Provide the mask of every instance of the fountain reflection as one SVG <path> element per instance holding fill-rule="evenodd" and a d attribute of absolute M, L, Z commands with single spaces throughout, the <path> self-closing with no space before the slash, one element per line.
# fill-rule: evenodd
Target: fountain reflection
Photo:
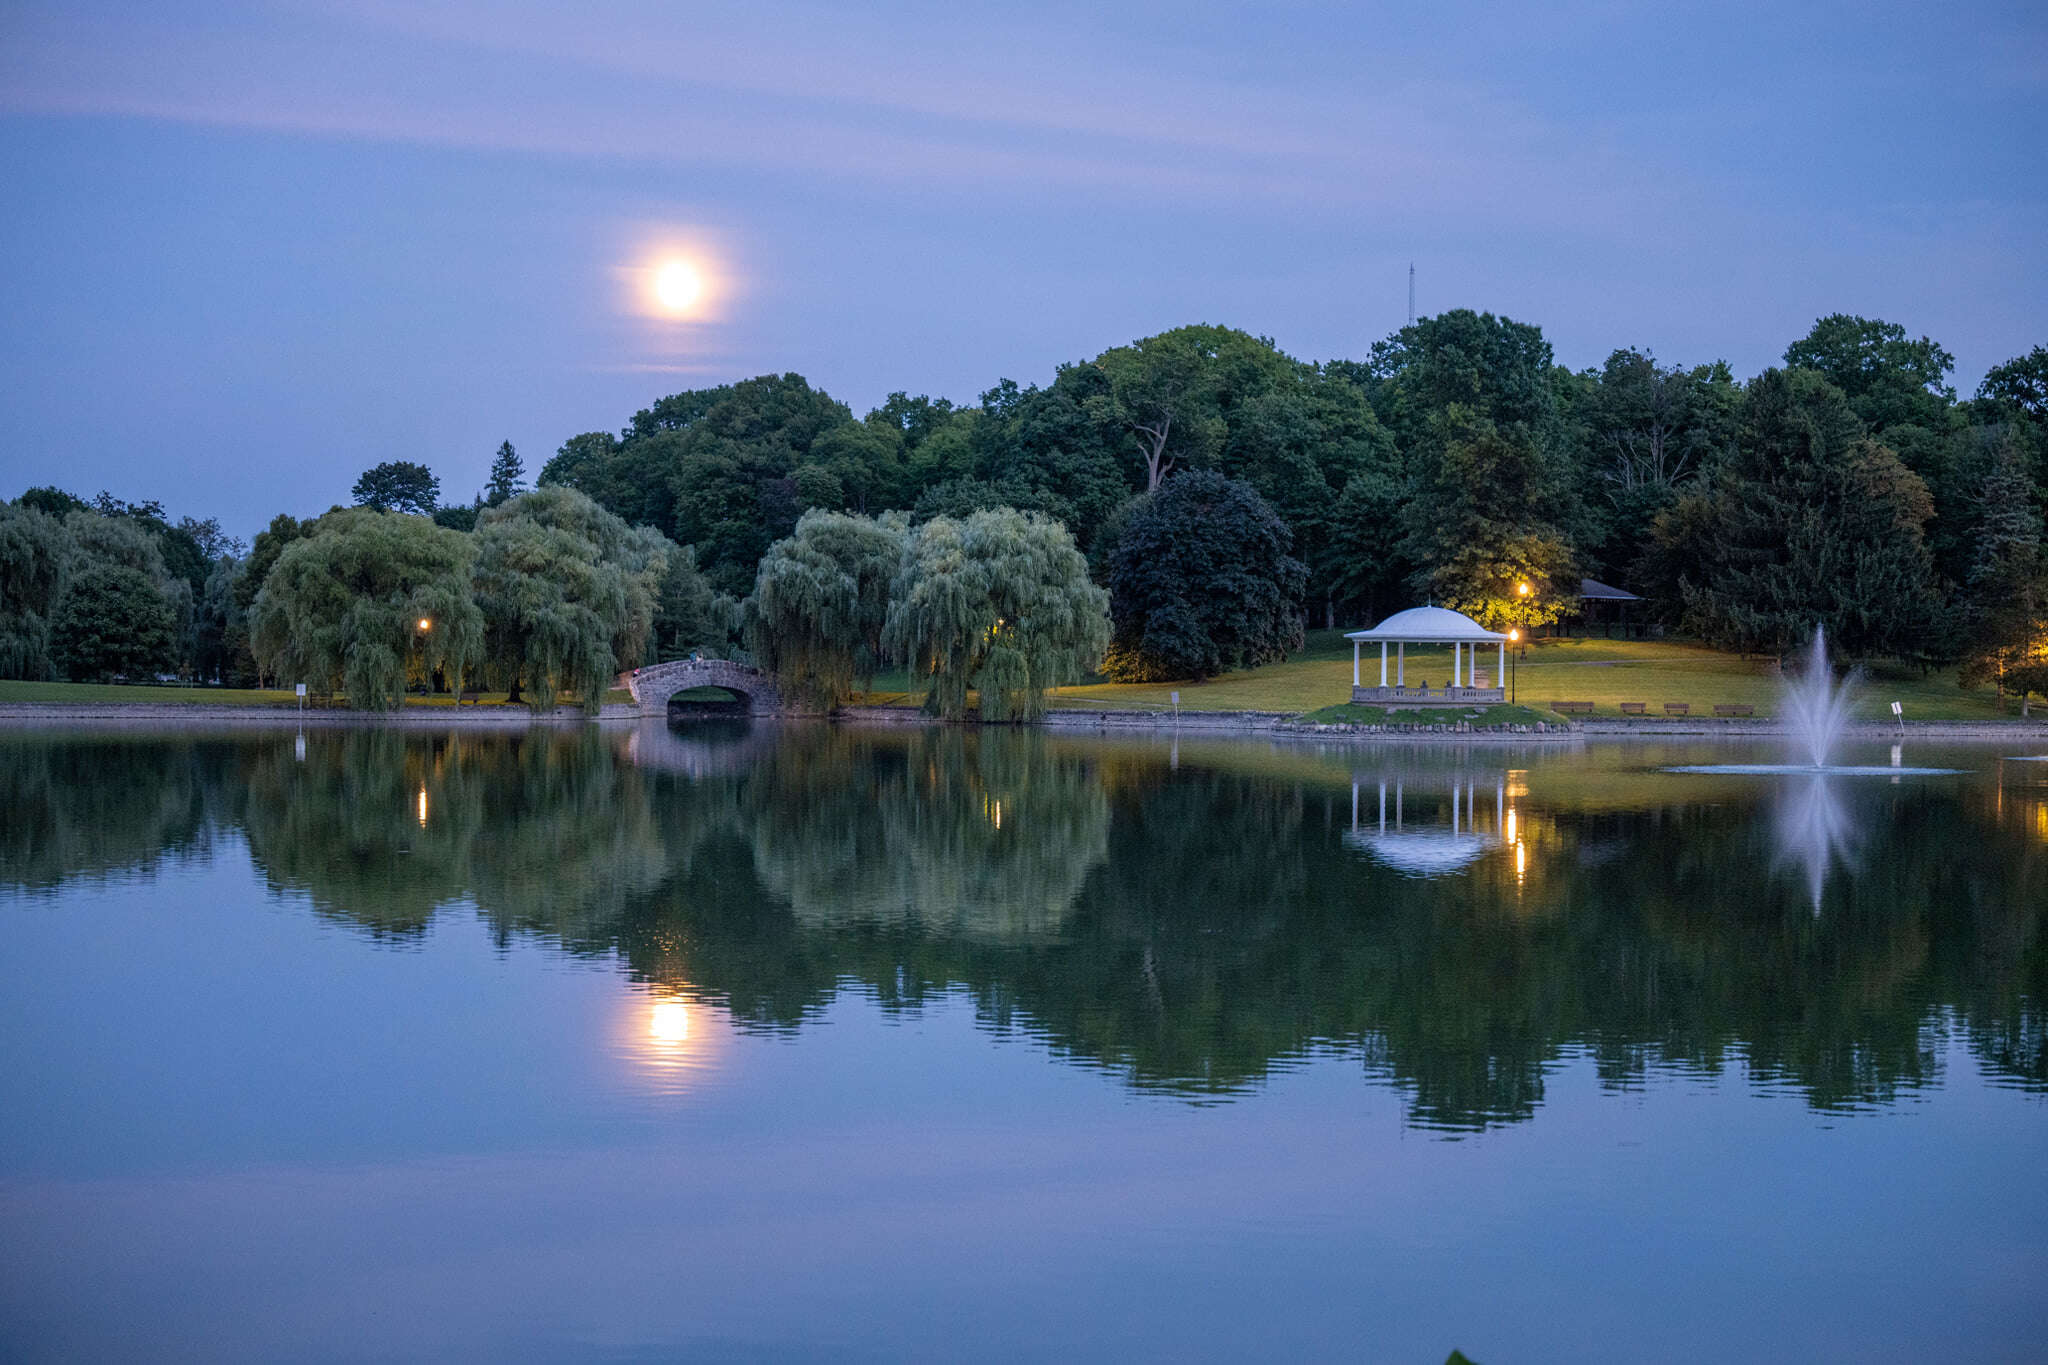
<path fill-rule="evenodd" d="M 1820 914 L 1826 877 L 1834 863 L 1851 864 L 1857 840 L 1856 830 L 1840 795 L 1826 774 L 1816 773 L 1800 782 L 1786 785 L 1777 795 L 1774 826 L 1777 840 L 1776 863 L 1793 865 L 1802 874 L 1814 915 Z"/>

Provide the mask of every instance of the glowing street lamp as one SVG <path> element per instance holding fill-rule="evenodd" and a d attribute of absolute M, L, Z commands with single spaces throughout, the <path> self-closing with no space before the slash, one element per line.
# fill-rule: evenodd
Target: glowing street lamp
<path fill-rule="evenodd" d="M 1522 650 L 1522 632 L 1517 628 L 1512 628 L 1508 634 L 1509 641 L 1518 645 L 1516 655 L 1511 658 L 1510 671 L 1511 675 L 1510 704 L 1516 703 L 1518 696 L 1518 660 Z"/>
<path fill-rule="evenodd" d="M 431 629 L 432 623 L 430 617 L 422 616 L 416 620 L 416 634 L 421 637 L 422 659 L 421 666 L 423 674 L 427 671 L 425 662 L 424 649 L 424 637 Z M 433 678 L 428 678 L 425 685 L 430 692 L 434 686 Z M 421 823 L 425 824 L 424 811 L 425 795 L 422 791 L 422 814 Z"/>

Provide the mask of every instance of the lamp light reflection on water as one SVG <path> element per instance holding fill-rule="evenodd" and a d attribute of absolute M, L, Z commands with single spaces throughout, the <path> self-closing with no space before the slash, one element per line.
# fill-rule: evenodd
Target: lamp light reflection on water
<path fill-rule="evenodd" d="M 424 785 L 419 789 L 417 801 L 417 816 L 419 825 L 423 828 L 428 824 L 429 800 L 427 791 Z"/>

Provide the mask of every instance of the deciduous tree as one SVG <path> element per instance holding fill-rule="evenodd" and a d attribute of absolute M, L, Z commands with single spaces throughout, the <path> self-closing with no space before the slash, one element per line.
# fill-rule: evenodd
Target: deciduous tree
<path fill-rule="evenodd" d="M 351 491 L 356 505 L 380 511 L 397 511 L 428 517 L 437 509 L 440 488 L 438 479 L 426 465 L 408 461 L 386 461 L 364 471 Z"/>
<path fill-rule="evenodd" d="M 1065 527 L 1035 514 L 1000 509 L 975 513 L 963 520 L 935 517 L 914 532 L 894 589 L 884 645 L 909 661 L 913 679 L 928 688 L 926 708 L 947 719 L 964 718 L 969 690 L 979 691 L 979 717 L 989 721 L 1031 720 L 1044 712 L 1047 690 L 1095 666 L 1108 639 L 1107 594 L 1088 580 L 1087 563 Z"/>
<path fill-rule="evenodd" d="M 908 529 L 901 515 L 878 519 L 814 509 L 804 514 L 791 536 L 775 543 L 762 559 L 752 595 L 746 600 L 746 636 L 756 664 L 776 674 L 785 691 L 815 706 L 831 710 L 851 700 L 856 684 L 865 691 L 884 662 L 883 635 L 888 622 L 890 593 L 902 563 Z"/>
<path fill-rule="evenodd" d="M 77 549 L 60 518 L 25 503 L 0 504 L 0 677 L 39 680 L 55 675 L 50 633 L 53 614 L 65 574 Z"/>
<path fill-rule="evenodd" d="M 482 660 L 484 619 L 471 595 L 472 538 L 418 517 L 364 508 L 331 512 L 311 525 L 311 533 L 285 546 L 257 596 L 251 624 L 253 652 L 262 670 L 281 681 L 306 681 L 319 691 L 344 690 L 352 706 L 380 711 L 402 705 L 408 681 L 423 681 L 439 671 L 459 691 L 464 673 Z"/>
<path fill-rule="evenodd" d="M 1956 396 L 1945 380 L 1955 361 L 1945 349 L 1927 337 L 1911 339 L 1900 324 L 1836 313 L 1817 320 L 1807 336 L 1789 345 L 1784 356 L 1785 366 L 1812 370 L 1841 391 L 1871 434 L 1881 434 L 1892 426 L 1911 424 L 1932 429 L 1945 425 L 1945 412 Z"/>
<path fill-rule="evenodd" d="M 1104 675 L 1118 681 L 1198 680 L 1229 670 L 1281 659 L 1300 647 L 1303 637 L 1302 596 L 1308 571 L 1291 553 L 1292 534 L 1251 485 L 1208 471 L 1174 475 L 1134 505 L 1110 558 L 1108 580 L 1114 639 L 1103 664 Z"/>
<path fill-rule="evenodd" d="M 643 660 L 673 546 L 648 528 L 633 528 L 573 488 L 547 487 L 484 510 L 475 537 L 474 591 L 484 619 L 484 667 L 536 710 L 551 710 L 563 692 L 574 692 L 584 712 L 596 714 L 616 673 Z"/>
<path fill-rule="evenodd" d="M 98 558 L 68 576 L 51 626 L 56 666 L 71 681 L 110 681 L 117 677 L 148 679 L 174 664 L 177 644 L 177 613 L 160 587 L 149 575 L 129 564 Z"/>

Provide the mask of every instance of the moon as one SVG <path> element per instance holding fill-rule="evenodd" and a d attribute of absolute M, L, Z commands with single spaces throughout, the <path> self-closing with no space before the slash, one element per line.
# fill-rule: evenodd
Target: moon
<path fill-rule="evenodd" d="M 656 270 L 654 282 L 655 297 L 662 310 L 670 315 L 683 316 L 696 304 L 703 292 L 703 282 L 698 270 L 688 261 L 674 260 L 660 265 Z"/>

